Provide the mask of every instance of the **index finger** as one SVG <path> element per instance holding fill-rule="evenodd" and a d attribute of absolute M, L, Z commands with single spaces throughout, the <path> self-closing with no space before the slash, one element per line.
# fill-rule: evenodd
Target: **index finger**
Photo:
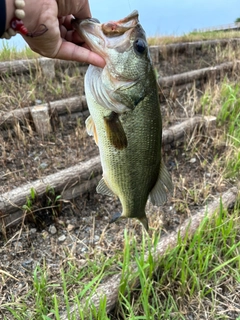
<path fill-rule="evenodd" d="M 73 14 L 75 16 L 80 19 L 90 18 L 91 17 L 91 13 L 89 5 L 88 0 L 75 1 L 63 0 L 57 0 L 58 10 L 58 16 L 60 17 L 69 15 Z"/>
<path fill-rule="evenodd" d="M 80 62 L 84 62 L 103 68 L 106 64 L 104 59 L 97 54 L 83 47 L 77 45 L 71 42 L 65 41 L 63 41 L 55 57 L 56 58 L 66 60 L 71 60 Z"/>
<path fill-rule="evenodd" d="M 92 15 L 91 14 L 89 3 L 88 1 L 85 1 L 85 3 L 83 7 L 81 7 L 81 9 L 76 13 L 74 13 L 74 16 L 77 18 L 82 19 L 91 18 Z"/>

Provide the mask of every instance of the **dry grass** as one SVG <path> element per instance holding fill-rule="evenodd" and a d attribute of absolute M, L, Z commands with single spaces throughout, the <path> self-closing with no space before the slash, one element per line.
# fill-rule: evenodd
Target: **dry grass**
<path fill-rule="evenodd" d="M 20 50 L 19 50 L 15 47 L 10 47 L 7 40 L 3 40 L 3 46 L 1 50 L 0 61 L 7 61 L 12 60 L 27 59 L 38 58 L 39 56 L 40 55 L 34 52 L 26 45 L 24 49 Z"/>
<path fill-rule="evenodd" d="M 239 38 L 239 31 L 230 31 L 226 32 L 222 31 L 216 31 L 214 32 L 203 32 L 205 33 L 197 32 L 192 32 L 181 36 L 177 36 L 171 35 L 172 36 L 157 35 L 153 37 L 149 37 L 148 40 L 149 45 L 164 45 L 173 43 L 184 42 L 204 41 L 205 40 L 226 39 Z"/>
<path fill-rule="evenodd" d="M 60 69 L 56 70 L 56 77 L 52 80 L 48 79 L 42 72 L 36 62 L 36 69 L 28 73 L 14 76 L 14 82 L 11 75 L 6 74 L 1 76 L 0 89 L 1 98 L 0 105 L 0 111 L 4 111 L 6 112 L 14 109 L 26 107 L 60 99 L 66 98 L 78 95 L 83 95 L 84 90 L 83 87 L 83 71 L 77 68 Z"/>

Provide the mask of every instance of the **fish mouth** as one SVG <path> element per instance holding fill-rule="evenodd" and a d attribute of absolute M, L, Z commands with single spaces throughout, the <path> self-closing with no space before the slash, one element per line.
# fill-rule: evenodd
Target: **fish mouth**
<path fill-rule="evenodd" d="M 105 23 L 101 24 L 98 20 L 94 18 L 90 18 L 82 20 L 77 19 L 73 19 L 71 23 L 72 23 L 73 27 L 84 40 L 91 50 L 106 59 L 107 55 L 106 48 L 112 48 L 120 47 L 124 48 L 127 47 L 127 43 L 129 43 L 130 35 L 133 30 L 138 24 L 138 11 L 134 10 L 131 14 L 124 18 L 118 21 L 112 21 Z"/>
<path fill-rule="evenodd" d="M 132 29 L 137 25 L 138 21 L 138 13 L 137 11 L 133 11 L 131 14 L 124 18 L 116 22 L 112 21 L 102 24 L 102 32 L 108 37 L 112 37 L 119 36 Z"/>

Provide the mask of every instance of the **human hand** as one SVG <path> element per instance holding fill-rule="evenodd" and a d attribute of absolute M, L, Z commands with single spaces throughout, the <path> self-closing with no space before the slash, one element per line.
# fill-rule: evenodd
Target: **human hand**
<path fill-rule="evenodd" d="M 89 50 L 75 30 L 72 27 L 71 23 L 72 15 L 77 18 L 82 19 L 91 17 L 91 15 L 88 0 L 59 0 L 55 1 L 41 0 L 31 1 L 33 0 L 25 0 L 26 5 L 25 8 L 26 17 L 24 19 L 24 24 L 29 31 L 30 32 L 34 31 L 42 24 L 46 26 L 48 30 L 40 36 L 35 37 L 23 36 L 25 40 L 32 50 L 44 56 L 52 58 L 57 58 L 65 60 L 72 60 L 82 62 L 86 62 L 100 67 L 104 67 L 105 63 L 104 59 L 97 54 Z"/>

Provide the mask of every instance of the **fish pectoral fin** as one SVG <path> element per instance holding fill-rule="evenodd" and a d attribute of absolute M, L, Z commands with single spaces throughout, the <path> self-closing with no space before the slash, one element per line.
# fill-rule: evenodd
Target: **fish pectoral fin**
<path fill-rule="evenodd" d="M 107 136 L 110 141 L 111 144 L 117 149 L 121 150 L 127 147 L 127 138 L 121 122 L 119 118 L 118 114 L 112 111 L 109 115 L 104 117 L 104 121 L 106 130 Z"/>
<path fill-rule="evenodd" d="M 166 202 L 167 198 L 167 190 L 170 192 L 174 191 L 173 190 L 173 186 L 172 182 L 171 177 L 162 160 L 161 162 L 160 169 L 158 179 L 155 185 L 151 191 L 149 197 L 152 204 L 155 205 L 159 206 Z"/>
<path fill-rule="evenodd" d="M 94 132 L 94 129 L 95 125 L 93 121 L 91 114 L 85 121 L 86 128 L 88 135 L 93 136 Z"/>
<path fill-rule="evenodd" d="M 101 193 L 101 194 L 114 197 L 115 195 L 110 189 L 107 185 L 104 179 L 105 178 L 102 178 L 99 183 L 96 189 L 97 193 Z"/>
<path fill-rule="evenodd" d="M 85 123 L 88 135 L 93 136 L 96 144 L 98 145 L 98 138 L 96 130 L 96 127 L 91 115 L 86 119 Z"/>

